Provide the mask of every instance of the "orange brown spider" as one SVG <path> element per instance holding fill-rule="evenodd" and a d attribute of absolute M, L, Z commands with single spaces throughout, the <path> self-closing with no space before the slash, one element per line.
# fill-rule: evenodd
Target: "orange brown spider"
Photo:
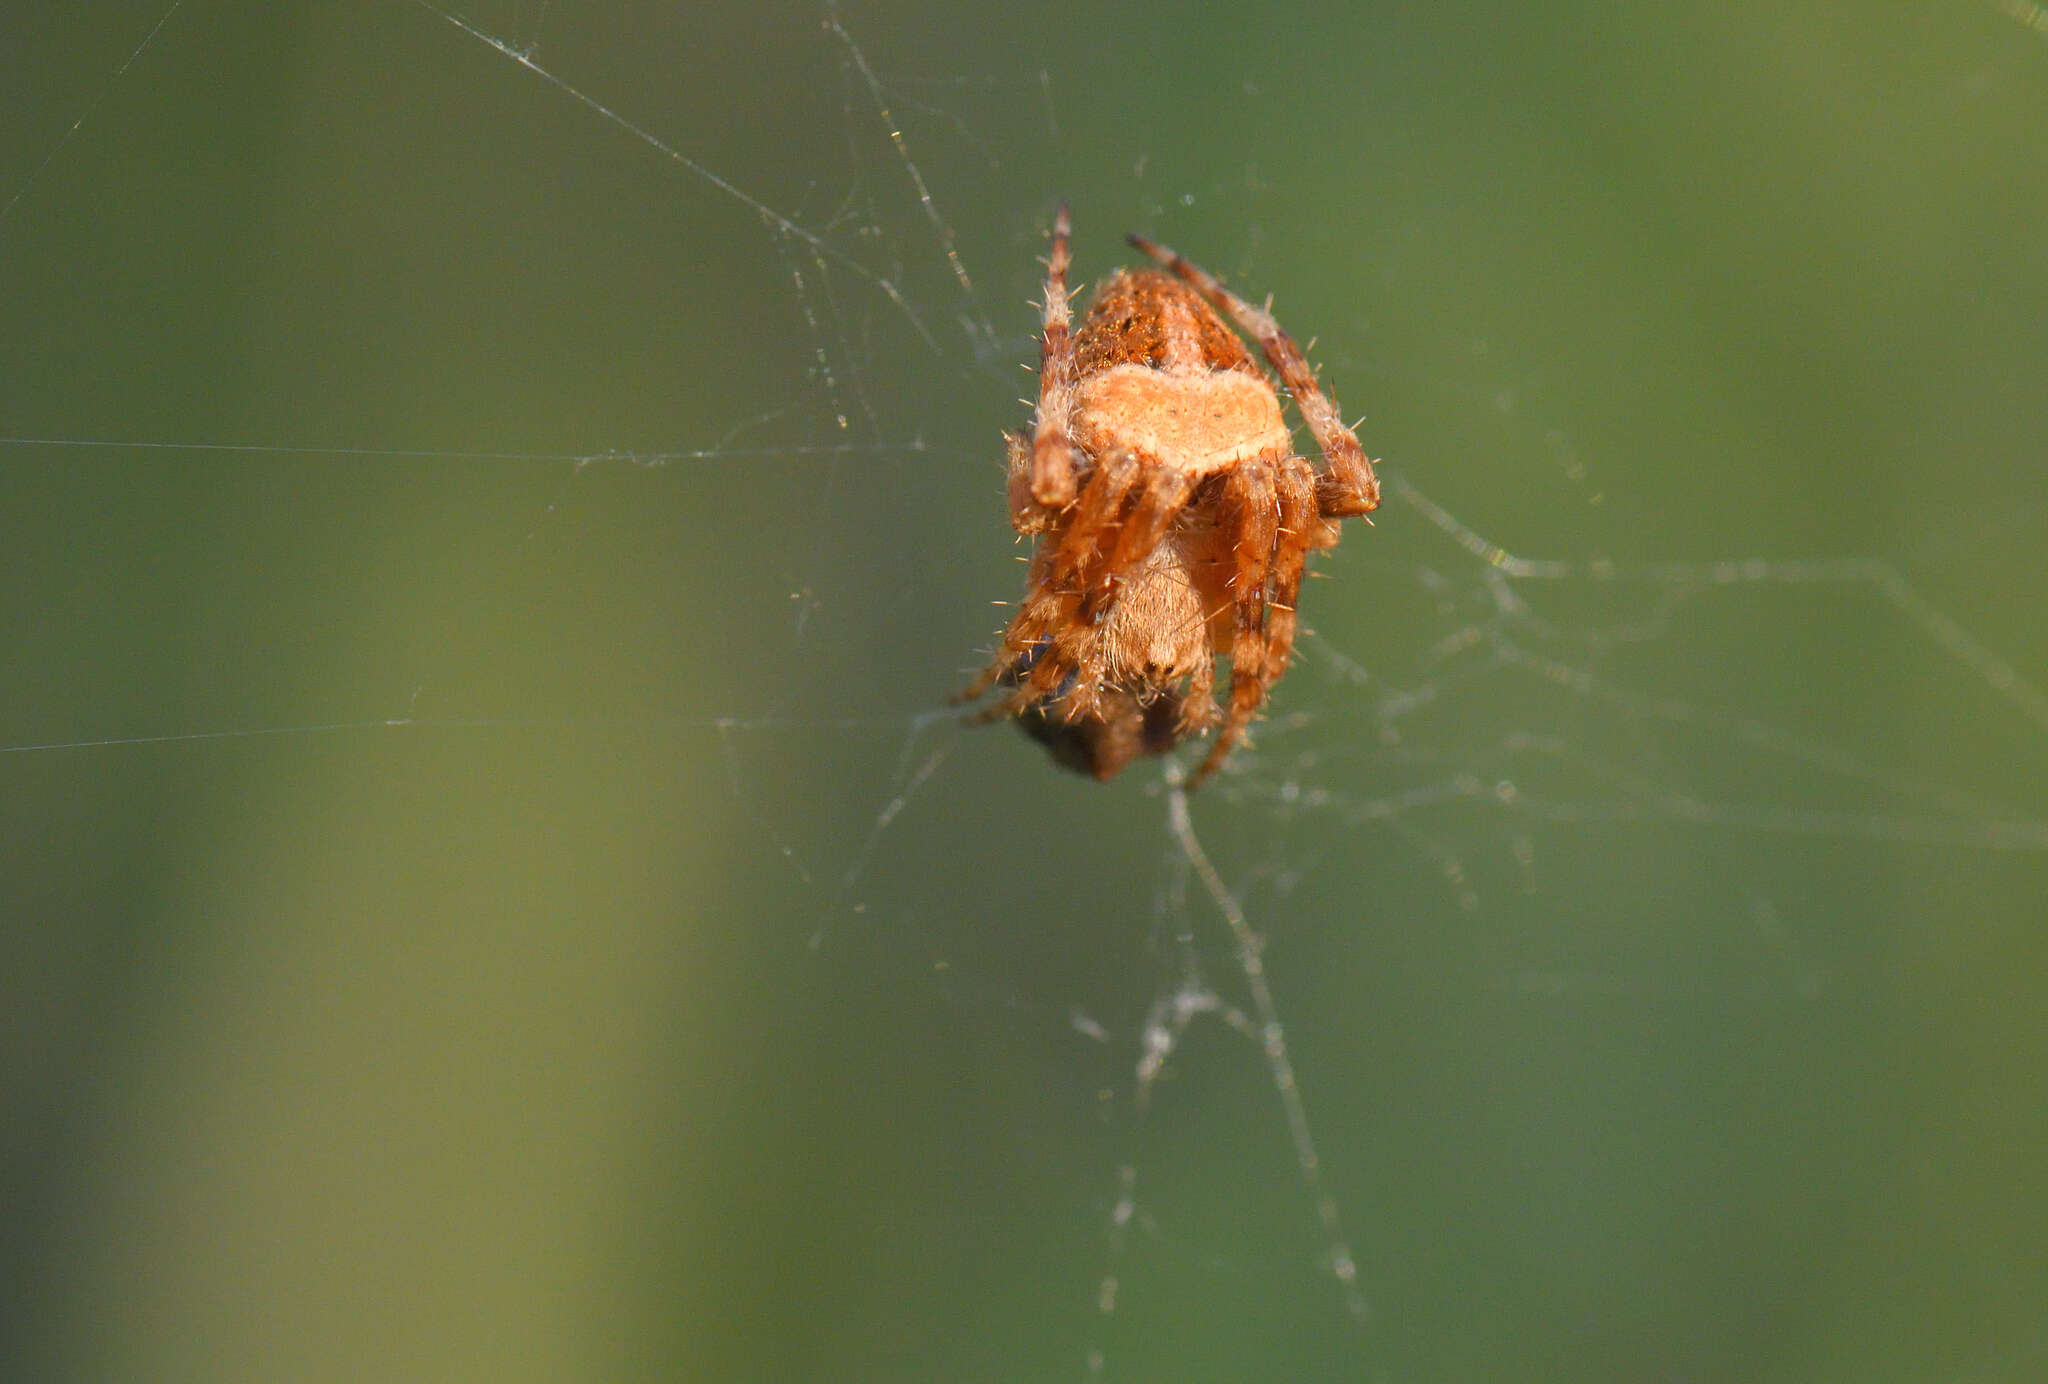
<path fill-rule="evenodd" d="M 1031 432 L 1006 433 L 1010 519 L 1018 532 L 1038 537 L 1024 598 L 991 661 L 958 698 L 970 702 L 1000 683 L 1008 690 L 976 719 L 1014 717 L 1062 763 L 1107 781 L 1138 755 L 1164 753 L 1186 736 L 1222 726 L 1188 788 L 1198 786 L 1226 760 L 1289 662 L 1296 631 L 1295 602 L 1309 552 L 1336 544 L 1339 519 L 1370 514 L 1380 497 L 1371 462 L 1320 387 L 1301 352 L 1268 311 L 1247 304 L 1203 269 L 1139 235 L 1127 239 L 1163 268 L 1119 269 L 1101 284 L 1079 329 L 1070 333 L 1068 212 L 1062 205 L 1055 220 L 1044 298 L 1038 403 Z M 1217 313 L 1221 311 L 1261 348 L 1321 449 L 1323 469 L 1295 453 L 1275 385 Z M 1217 663 L 1228 656 L 1231 668 L 1227 711 L 1214 698 Z"/>

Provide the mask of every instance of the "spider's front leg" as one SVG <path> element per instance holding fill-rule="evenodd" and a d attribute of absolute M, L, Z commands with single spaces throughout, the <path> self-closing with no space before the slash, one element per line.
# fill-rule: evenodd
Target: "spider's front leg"
<path fill-rule="evenodd" d="M 1180 515 L 1195 487 L 1195 479 L 1186 471 L 1170 465 L 1153 464 L 1105 562 L 1098 567 L 1082 601 L 1081 618 L 1093 623 L 1115 599 L 1119 582 L 1151 558 L 1174 520 Z"/>
<path fill-rule="evenodd" d="M 1104 456 L 1088 475 L 1066 525 L 1040 540 L 1049 546 L 1034 564 L 1030 597 L 1019 621 L 1031 616 L 1038 632 L 1030 649 L 1034 660 L 1028 674 L 994 714 L 1014 714 L 1059 694 L 1062 702 L 1061 715 L 1069 721 L 1094 714 L 1099 687 L 1087 676 L 1075 678 L 1097 654 L 1097 617 L 1086 608 L 1085 595 L 1104 579 L 1105 549 L 1141 472 L 1138 461 L 1128 452 L 1117 451 Z"/>
<path fill-rule="evenodd" d="M 1334 524 L 1319 514 L 1316 474 L 1304 458 L 1290 457 L 1277 466 L 1276 487 L 1279 509 L 1275 543 L 1267 581 L 1266 644 L 1265 661 L 1268 685 L 1282 676 L 1289 665 L 1298 625 L 1296 605 L 1309 551 L 1335 544 Z"/>
<path fill-rule="evenodd" d="M 1043 321 L 1039 378 L 1040 394 L 1033 425 L 1028 492 L 1035 505 L 1057 511 L 1073 501 L 1076 491 L 1075 458 L 1069 428 L 1074 392 L 1074 345 L 1071 333 L 1071 310 L 1066 286 L 1071 228 L 1068 207 L 1062 202 L 1055 217 L 1042 306 Z"/>
<path fill-rule="evenodd" d="M 978 714 L 983 722 L 1014 714 L 1054 693 L 1088 654 L 1088 623 L 1078 612 L 1083 592 L 1091 587 L 1108 535 L 1121 513 L 1140 471 L 1136 459 L 1127 452 L 1107 454 L 1092 470 L 1066 517 L 1039 537 L 1040 549 L 1033 560 L 1024 602 L 1005 633 L 1002 647 L 955 701 L 973 701 L 1006 676 L 1017 675 L 1017 686 L 1009 696 Z"/>
<path fill-rule="evenodd" d="M 1191 792 L 1212 776 L 1239 743 L 1280 669 L 1272 663 L 1267 624 L 1269 613 L 1268 580 L 1280 534 L 1280 486 L 1272 463 L 1260 460 L 1230 471 L 1224 479 L 1223 510 L 1231 526 L 1233 571 L 1230 583 L 1236 617 L 1230 649 L 1231 673 L 1229 710 L 1208 754 L 1186 783 Z"/>
<path fill-rule="evenodd" d="M 1026 536 L 1042 533 L 1056 522 L 1059 512 L 1039 504 L 1032 494 L 1032 438 L 1027 432 L 1006 430 L 1003 435 L 1006 449 L 1007 478 L 1006 493 L 1011 522 L 1016 532 Z"/>
<path fill-rule="evenodd" d="M 1217 723 L 1222 714 L 1214 698 L 1216 661 L 1213 655 L 1199 663 L 1190 676 L 1189 689 L 1182 700 L 1175 725 L 1176 737 L 1198 736 L 1205 733 Z"/>

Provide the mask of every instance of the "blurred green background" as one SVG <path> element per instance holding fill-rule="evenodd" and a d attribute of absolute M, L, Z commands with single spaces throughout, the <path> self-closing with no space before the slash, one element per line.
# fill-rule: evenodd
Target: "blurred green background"
<path fill-rule="evenodd" d="M 2003 1380 L 2048 1376 L 2048 791 L 2048 466 L 2048 18 L 2033 4 L 1045 6 L 470 3 L 457 15 L 403 0 L 279 3 L 8 5 L 0 125 L 0 1015 L 0 1373 L 17 1379 L 994 1379 L 1107 1378 L 1666 1381 Z M 1264 1057 L 1213 1016 L 1196 1022 L 1141 1111 L 1132 1078 L 1151 1007 L 1202 987 L 1245 1004 L 1231 941 L 1171 837 L 1156 765 L 1103 787 L 1061 774 L 1012 731 L 962 731 L 943 714 L 1021 581 L 1002 511 L 999 430 L 1023 418 L 1045 223 L 1071 199 L 1079 283 L 1125 261 L 1124 230 L 1157 235 L 1277 306 L 1403 492 L 1319 564 L 1302 652 L 1251 752 L 1193 802 L 1194 827 L 1256 929 L 1371 1316 L 1348 1319 Z M 1459 536 L 1560 568 L 1488 565 Z M 1125 1167 L 1137 1214 L 1112 1232 Z"/>

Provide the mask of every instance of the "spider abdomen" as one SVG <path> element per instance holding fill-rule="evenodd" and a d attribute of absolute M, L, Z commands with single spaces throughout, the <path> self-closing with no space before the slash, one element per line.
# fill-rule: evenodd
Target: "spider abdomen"
<path fill-rule="evenodd" d="M 1291 438 L 1272 388 L 1262 378 L 1233 370 L 1196 369 L 1174 370 L 1124 363 L 1084 378 L 1077 386 L 1072 428 L 1075 444 L 1090 457 L 1121 448 L 1153 464 L 1172 466 L 1198 479 L 1255 458 L 1288 452 Z"/>

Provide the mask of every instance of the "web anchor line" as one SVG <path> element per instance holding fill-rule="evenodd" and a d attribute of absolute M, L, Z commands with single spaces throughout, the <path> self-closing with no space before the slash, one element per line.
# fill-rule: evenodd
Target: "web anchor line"
<path fill-rule="evenodd" d="M 73 120 L 47 149 L 42 158 L 17 187 L 13 195 L 0 208 L 0 225 L 4 223 L 54 161 L 105 102 L 109 94 L 156 40 L 183 4 L 183 0 L 173 0 L 149 31 L 111 75 L 84 111 Z"/>
<path fill-rule="evenodd" d="M 840 20 L 837 0 L 826 0 L 826 25 L 845 49 L 847 60 L 863 81 L 916 195 L 921 208 L 946 257 L 967 311 L 972 315 L 975 327 L 985 340 L 994 336 L 994 328 L 982 312 L 973 283 L 958 249 L 956 232 L 939 210 L 924 176 L 912 157 L 902 127 L 888 104 L 888 98 L 882 83 Z"/>
<path fill-rule="evenodd" d="M 1784 559 L 1752 558 L 1705 562 L 1625 565 L 1603 560 L 1581 561 L 1524 558 L 1489 540 L 1428 497 L 1396 470 L 1383 477 L 1383 487 L 1418 511 L 1461 548 L 1508 580 L 1639 582 L 1704 589 L 1742 584 L 1772 583 L 1792 585 L 1866 585 L 2039 728 L 2048 731 L 2048 694 L 1925 597 L 1892 566 L 1872 558 Z"/>
<path fill-rule="evenodd" d="M 1325 1236 L 1327 1265 L 1340 1288 L 1348 1315 L 1359 1323 L 1369 1318 L 1369 1308 L 1358 1282 L 1356 1258 L 1343 1231 L 1339 1206 L 1328 1189 L 1283 1028 L 1263 964 L 1263 939 L 1252 929 L 1240 905 L 1211 862 L 1193 828 L 1185 787 L 1185 773 L 1177 762 L 1169 761 L 1166 770 L 1168 824 L 1175 842 L 1229 928 L 1236 945 L 1240 967 L 1253 1002 L 1255 1033 L 1281 1101 L 1297 1165 Z"/>
<path fill-rule="evenodd" d="M 873 270 L 722 175 L 536 62 L 529 53 L 427 0 L 414 0 L 415 4 L 522 67 L 584 107 L 756 214 L 763 222 L 780 235 L 799 241 L 820 257 L 837 264 L 885 296 L 899 310 L 916 334 L 934 354 L 946 354 L 896 280 Z"/>

